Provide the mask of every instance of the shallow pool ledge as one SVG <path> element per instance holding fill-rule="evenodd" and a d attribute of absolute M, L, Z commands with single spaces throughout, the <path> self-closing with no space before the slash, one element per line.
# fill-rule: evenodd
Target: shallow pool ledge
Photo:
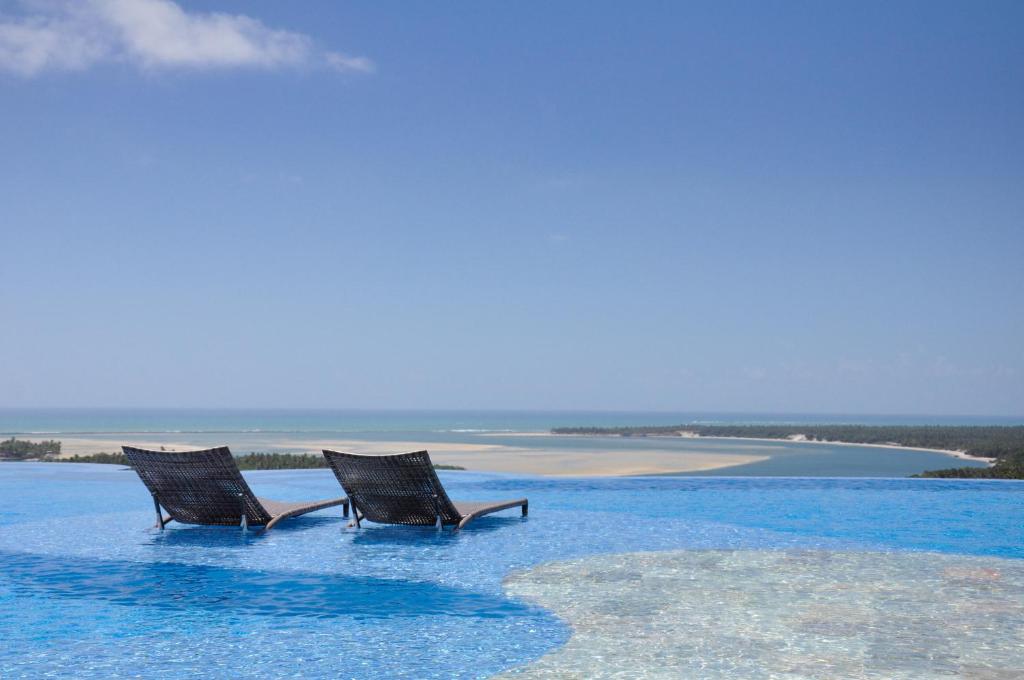
<path fill-rule="evenodd" d="M 911 552 L 757 551 L 708 550 L 608 555 L 548 564 L 510 575 L 504 583 L 509 594 L 545 606 L 573 626 L 570 642 L 532 664 L 498 676 L 509 678 L 784 678 L 788 680 L 838 678 L 932 679 L 936 677 L 1018 680 L 1024 675 L 1024 560 Z"/>

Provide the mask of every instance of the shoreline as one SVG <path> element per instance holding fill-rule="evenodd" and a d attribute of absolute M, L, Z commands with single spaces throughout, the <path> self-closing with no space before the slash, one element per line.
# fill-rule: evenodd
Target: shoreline
<path fill-rule="evenodd" d="M 781 438 L 726 436 L 704 436 L 693 434 L 656 434 L 630 437 L 615 433 L 601 434 L 558 434 L 540 431 L 513 433 L 482 433 L 473 441 L 449 442 L 406 440 L 366 440 L 315 436 L 307 439 L 295 433 L 282 437 L 251 432 L 239 433 L 231 449 L 238 454 L 259 451 L 293 454 L 317 453 L 324 448 L 374 455 L 427 449 L 436 464 L 455 465 L 470 471 L 536 475 L 558 477 L 604 477 L 684 474 L 717 470 L 728 477 L 730 469 L 775 458 L 770 445 L 803 444 L 821 444 L 829 446 L 864 447 L 931 453 L 992 466 L 995 460 L 971 455 L 962 451 L 884 444 Z M 119 452 L 121 443 L 129 443 L 144 448 L 190 450 L 206 448 L 207 442 L 190 433 L 134 433 L 135 436 L 99 435 L 62 438 L 62 458 L 105 452 Z M 517 446 L 508 441 L 496 443 L 492 437 L 527 438 L 590 438 L 595 444 L 577 448 L 534 442 L 529 446 Z M 613 437 L 621 441 L 637 439 L 637 447 L 603 449 L 600 440 Z M 696 443 L 695 450 L 657 445 L 680 440 Z M 717 440 L 735 442 L 736 447 L 719 449 L 709 443 Z M 31 441 L 50 438 L 33 435 L 19 437 Z M 235 439 L 224 434 L 217 439 Z M 708 441 L 708 446 L 700 447 L 701 440 Z"/>
<path fill-rule="evenodd" d="M 778 438 L 726 436 L 685 435 L 643 435 L 635 438 L 642 439 L 671 440 L 719 440 L 750 441 L 793 444 L 821 444 L 843 446 L 853 446 L 938 453 L 962 460 L 986 463 L 990 467 L 995 464 L 995 459 L 982 456 L 975 456 L 961 450 L 957 450 L 917 447 L 894 444 L 884 444 L 849 442 L 830 440 L 818 440 Z M 623 439 L 629 439 L 634 438 L 618 434 L 590 434 L 546 433 L 550 437 L 613 437 Z M 515 436 L 541 436 L 545 433 L 521 433 Z"/>
<path fill-rule="evenodd" d="M 959 459 L 986 463 L 990 466 L 994 464 L 994 459 L 986 457 L 972 455 L 960 450 L 954 450 L 907 446 L 896 444 L 883 444 L 848 442 L 828 440 L 806 440 L 762 438 L 744 437 L 709 436 L 695 438 L 700 439 L 744 440 L 751 441 L 779 442 L 801 444 L 823 444 L 843 446 L 856 446 L 889 449 L 938 453 Z"/>
<path fill-rule="evenodd" d="M 609 451 L 596 448 L 565 450 L 554 448 L 527 448 L 485 442 L 422 442 L 414 440 L 364 440 L 320 438 L 305 440 L 289 438 L 271 441 L 251 441 L 230 446 L 233 452 L 240 454 L 252 451 L 318 455 L 321 448 L 341 450 L 359 454 L 378 455 L 408 451 L 429 450 L 433 463 L 458 466 L 468 471 L 539 475 L 554 477 L 597 477 L 642 476 L 656 474 L 681 474 L 731 468 L 765 460 L 769 456 L 740 452 L 714 453 L 699 451 L 678 451 L 670 449 L 653 449 Z M 61 458 L 99 453 L 119 452 L 121 443 L 149 449 L 200 450 L 207 447 L 175 433 L 165 439 L 156 439 L 151 436 L 116 438 L 95 438 L 85 437 L 63 438 Z M 41 437 L 19 437 L 29 441 L 37 441 Z"/>

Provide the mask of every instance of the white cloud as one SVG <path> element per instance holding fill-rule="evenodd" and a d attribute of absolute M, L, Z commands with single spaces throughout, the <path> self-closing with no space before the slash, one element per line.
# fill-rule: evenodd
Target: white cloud
<path fill-rule="evenodd" d="M 330 52 L 325 54 L 325 60 L 328 66 L 338 71 L 347 72 L 373 73 L 377 68 L 371 59 L 364 57 L 354 57 L 335 52 Z"/>
<path fill-rule="evenodd" d="M 319 49 L 310 37 L 291 31 L 272 29 L 256 19 L 243 15 L 188 12 L 171 0 L 22 0 L 21 5 L 30 11 L 16 17 L 0 15 L 0 69 L 27 77 L 49 70 L 64 71 L 82 70 L 100 62 L 120 61 L 146 69 L 177 68 L 206 69 L 243 67 L 271 69 L 285 67 L 323 66 L 342 72 L 371 73 L 375 66 L 367 57 L 355 57 Z"/>

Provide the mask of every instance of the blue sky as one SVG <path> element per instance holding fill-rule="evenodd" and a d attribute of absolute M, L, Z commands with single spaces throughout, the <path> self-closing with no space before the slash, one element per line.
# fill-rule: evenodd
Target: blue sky
<path fill-rule="evenodd" d="M 0 406 L 530 408 L 1023 415 L 1024 391 L 1024 6 L 1017 2 L 721 3 L 515 2 L 393 3 L 88 0 L 78 3 L 2 0 L 0 12 Z"/>

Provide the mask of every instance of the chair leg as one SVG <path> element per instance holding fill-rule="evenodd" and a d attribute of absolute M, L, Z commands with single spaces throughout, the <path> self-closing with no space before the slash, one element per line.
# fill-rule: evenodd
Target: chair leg
<path fill-rule="evenodd" d="M 524 502 L 522 506 L 522 516 L 528 516 L 528 502 Z"/>
<path fill-rule="evenodd" d="M 245 499 L 244 494 L 238 494 L 240 502 L 241 513 L 240 526 L 242 532 L 246 532 L 248 528 L 247 513 L 246 514 Z"/>
<path fill-rule="evenodd" d="M 348 501 L 346 501 L 343 505 L 343 518 L 345 518 L 349 517 L 349 505 L 350 505 Z"/>
<path fill-rule="evenodd" d="M 157 522 L 156 526 L 162 531 L 165 526 L 158 497 L 154 492 L 152 495 L 156 513 L 157 518 Z"/>

